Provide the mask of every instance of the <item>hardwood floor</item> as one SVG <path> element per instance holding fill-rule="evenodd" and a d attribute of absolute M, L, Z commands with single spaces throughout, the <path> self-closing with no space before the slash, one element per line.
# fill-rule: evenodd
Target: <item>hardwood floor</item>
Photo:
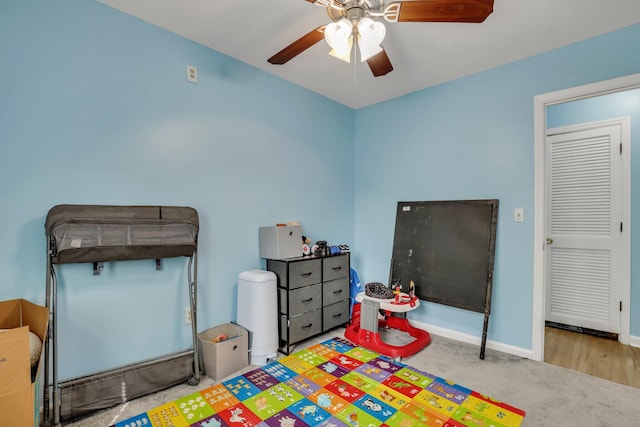
<path fill-rule="evenodd" d="M 618 383 L 640 388 L 640 348 L 623 345 L 616 341 L 591 335 L 555 328 L 546 326 L 545 331 L 545 348 L 544 361 L 551 364 L 582 372 Z"/>

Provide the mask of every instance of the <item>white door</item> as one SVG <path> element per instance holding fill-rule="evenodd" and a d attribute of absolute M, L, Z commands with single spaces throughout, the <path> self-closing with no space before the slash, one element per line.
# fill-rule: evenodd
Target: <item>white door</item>
<path fill-rule="evenodd" d="M 624 225 L 622 221 L 622 138 L 625 121 L 590 124 L 547 130 L 546 187 L 546 243 L 545 252 L 546 272 L 545 283 L 546 289 L 545 320 L 613 333 L 620 333 L 621 326 L 622 280 L 623 239 Z"/>

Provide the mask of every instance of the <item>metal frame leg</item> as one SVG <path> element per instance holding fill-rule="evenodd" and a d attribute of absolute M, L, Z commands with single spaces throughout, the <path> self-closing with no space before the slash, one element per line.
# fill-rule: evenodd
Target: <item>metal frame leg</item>
<path fill-rule="evenodd" d="M 51 261 L 51 247 L 52 242 L 49 242 L 47 250 L 46 301 L 46 305 L 49 310 L 49 321 L 48 336 L 45 343 L 45 357 L 43 397 L 43 419 L 41 424 L 56 427 L 60 425 L 60 392 L 58 373 L 58 354 L 57 331 L 57 279 L 53 265 Z M 50 407 L 53 411 L 51 415 Z M 50 364 L 51 366 L 51 375 L 50 372 Z"/>
<path fill-rule="evenodd" d="M 50 374 L 49 370 L 50 344 L 52 334 L 51 329 L 53 321 L 52 322 L 51 295 L 52 277 L 50 254 L 49 247 L 47 247 L 46 280 L 46 294 L 45 305 L 49 311 L 49 324 L 46 339 L 44 343 L 45 347 L 44 355 L 43 394 L 43 412 L 41 425 L 50 425 L 49 397 L 50 395 Z"/>
<path fill-rule="evenodd" d="M 188 278 L 190 308 L 192 316 L 192 334 L 194 355 L 193 356 L 193 367 L 194 373 L 193 377 L 187 383 L 192 386 L 199 384 L 200 380 L 200 370 L 199 349 L 197 333 L 197 251 L 195 251 L 193 256 L 189 261 L 189 280 Z M 193 281 L 192 278 L 192 271 L 193 273 Z"/>

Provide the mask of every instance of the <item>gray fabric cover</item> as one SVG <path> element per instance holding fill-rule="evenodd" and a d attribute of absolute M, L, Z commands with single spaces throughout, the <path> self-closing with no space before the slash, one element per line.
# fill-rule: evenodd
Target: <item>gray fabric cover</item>
<path fill-rule="evenodd" d="M 135 364 L 121 368 L 61 383 L 61 419 L 66 420 L 90 414 L 99 410 L 105 409 L 185 382 L 193 373 L 193 351 L 171 355 L 164 358 Z"/>
<path fill-rule="evenodd" d="M 101 205 L 55 205 L 48 213 L 45 224 L 46 235 L 51 239 L 53 264 L 168 258 L 182 256 L 191 256 L 197 248 L 197 239 L 199 228 L 199 221 L 197 211 L 190 207 L 164 206 L 123 206 Z"/>

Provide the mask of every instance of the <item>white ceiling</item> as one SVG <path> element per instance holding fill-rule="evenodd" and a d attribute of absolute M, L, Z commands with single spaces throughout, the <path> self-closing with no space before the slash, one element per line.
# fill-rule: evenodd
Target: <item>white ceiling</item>
<path fill-rule="evenodd" d="M 482 24 L 422 23 L 385 23 L 387 32 L 383 45 L 394 67 L 392 72 L 382 77 L 373 77 L 366 63 L 347 64 L 328 55 L 328 47 L 323 40 L 284 65 L 271 65 L 267 59 L 292 42 L 316 27 L 330 22 L 326 9 L 302 0 L 98 0 L 126 13 L 192 40 L 353 108 L 360 108 L 534 55 L 640 22 L 640 0 L 495 0 L 493 13 Z"/>

